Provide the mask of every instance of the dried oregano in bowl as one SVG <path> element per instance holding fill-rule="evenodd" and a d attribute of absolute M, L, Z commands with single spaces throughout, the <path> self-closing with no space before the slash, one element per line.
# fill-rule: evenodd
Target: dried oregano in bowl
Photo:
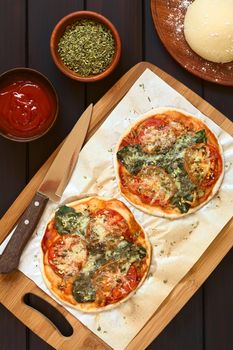
<path fill-rule="evenodd" d="M 121 40 L 118 32 L 113 23 L 101 14 L 91 11 L 78 11 L 69 14 L 61 19 L 53 29 L 50 40 L 50 48 L 52 57 L 54 62 L 61 72 L 70 78 L 78 81 L 87 82 L 94 82 L 104 78 L 114 71 L 119 61 L 121 54 Z"/>
<path fill-rule="evenodd" d="M 58 52 L 62 61 L 68 68 L 84 77 L 101 73 L 111 64 L 115 51 L 115 42 L 111 30 L 101 23 L 91 19 L 80 19 L 67 27 L 60 39 L 58 46 Z"/>

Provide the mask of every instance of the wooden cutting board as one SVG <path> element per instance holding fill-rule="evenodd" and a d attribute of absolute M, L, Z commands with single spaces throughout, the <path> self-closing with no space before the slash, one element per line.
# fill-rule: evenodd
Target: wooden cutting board
<path fill-rule="evenodd" d="M 0 275 L 0 302 L 22 322 L 45 341 L 58 350 L 73 349 L 85 350 L 90 349 L 112 349 L 84 326 L 64 308 L 58 304 L 40 289 L 29 279 L 18 270 L 10 275 Z M 192 296 L 217 266 L 233 245 L 233 219 L 224 228 L 198 261 L 181 281 L 177 285 L 142 329 L 126 348 L 128 350 L 143 350 L 153 341 Z M 200 97 L 185 86 L 152 64 L 145 62 L 141 62 L 129 70 L 94 106 L 92 120 L 87 140 L 92 136 L 113 109 L 143 72 L 146 68 L 150 69 L 188 100 L 203 113 L 209 117 L 223 129 L 233 136 L 233 123 Z M 58 148 L 36 174 L 15 201 L 0 222 L 0 244 L 13 227 L 29 203 L 59 149 Z M 74 331 L 70 337 L 64 337 L 50 321 L 42 314 L 23 303 L 24 294 L 32 293 L 47 301 L 63 314 L 72 326 Z"/>

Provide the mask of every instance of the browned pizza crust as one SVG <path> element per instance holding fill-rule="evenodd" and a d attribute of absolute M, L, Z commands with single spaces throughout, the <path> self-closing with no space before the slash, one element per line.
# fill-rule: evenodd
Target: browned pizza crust
<path fill-rule="evenodd" d="M 48 260 L 48 251 L 44 252 L 41 248 L 41 272 L 46 285 L 59 301 L 76 309 L 85 312 L 98 312 L 104 310 L 109 310 L 116 307 L 130 298 L 140 286 L 141 286 L 145 279 L 150 266 L 151 254 L 151 245 L 141 226 L 137 222 L 131 212 L 124 203 L 116 199 L 105 198 L 96 196 L 94 197 L 90 197 L 81 199 L 66 205 L 77 210 L 84 207 L 88 204 L 90 211 L 95 211 L 99 208 L 101 208 L 101 203 L 107 203 L 107 208 L 116 211 L 125 219 L 128 224 L 130 229 L 135 230 L 136 227 L 140 233 L 139 237 L 137 239 L 136 243 L 142 246 L 146 249 L 146 256 L 143 269 L 144 273 L 139 283 L 134 290 L 133 290 L 123 299 L 105 306 L 101 306 L 94 302 L 77 303 L 72 294 L 72 287 L 73 279 L 71 278 L 65 279 L 66 287 L 62 289 L 59 287 L 64 283 L 64 279 L 61 277 L 52 269 Z M 54 218 L 54 214 L 53 214 L 48 224 L 47 228 L 48 230 Z"/>
<path fill-rule="evenodd" d="M 175 219 L 188 215 L 197 211 L 213 198 L 218 191 L 221 185 L 224 175 L 224 162 L 223 151 L 221 146 L 216 136 L 202 120 L 187 112 L 180 109 L 168 107 L 160 107 L 162 108 L 157 108 L 150 111 L 140 117 L 127 128 L 121 136 L 115 148 L 114 164 L 118 185 L 121 192 L 124 197 L 134 206 L 140 210 L 148 214 L 160 217 Z M 220 173 L 218 179 L 214 185 L 210 190 L 206 189 L 206 193 L 205 200 L 201 204 L 194 207 L 191 207 L 187 213 L 182 213 L 176 208 L 166 208 L 166 206 L 153 206 L 142 201 L 139 195 L 133 193 L 130 189 L 125 186 L 123 186 L 121 181 L 120 172 L 126 173 L 127 171 L 121 163 L 117 159 L 116 155 L 119 150 L 124 139 L 131 133 L 133 129 L 140 125 L 144 121 L 145 121 L 149 118 L 160 114 L 165 115 L 165 118 L 170 115 L 174 116 L 177 121 L 181 118 L 184 122 L 186 117 L 191 118 L 193 124 L 195 129 L 197 130 L 201 128 L 205 128 L 207 139 L 209 144 L 214 146 L 218 151 L 222 161 L 222 168 Z"/>

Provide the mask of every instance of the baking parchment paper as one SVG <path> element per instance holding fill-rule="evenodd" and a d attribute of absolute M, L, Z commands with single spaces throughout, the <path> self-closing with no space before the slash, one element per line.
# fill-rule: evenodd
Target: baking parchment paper
<path fill-rule="evenodd" d="M 123 201 L 131 210 L 148 235 L 153 248 L 152 261 L 149 273 L 144 283 L 136 292 L 133 297 L 115 309 L 99 313 L 87 314 L 73 309 L 64 305 L 66 309 L 114 349 L 121 350 L 125 348 L 141 329 L 172 290 L 193 266 L 229 220 L 233 214 L 233 138 L 200 112 L 194 106 L 151 71 L 147 69 L 139 78 L 102 125 L 81 151 L 77 165 L 62 198 L 62 202 L 74 196 L 86 193 L 96 193 L 102 196 L 115 197 Z M 114 148 L 123 131 L 136 119 L 142 114 L 154 108 L 166 106 L 180 108 L 202 119 L 217 135 L 224 151 L 225 165 L 225 174 L 223 182 L 219 191 L 211 201 L 197 212 L 177 220 L 172 220 L 154 217 L 141 212 L 128 203 L 120 194 L 116 181 L 113 162 Z M 49 295 L 54 298 L 43 281 L 40 270 L 40 244 L 48 219 L 55 208 L 55 204 L 49 203 L 34 234 L 25 249 L 21 257 L 19 269 Z M 8 239 L 0 247 L 0 254 L 4 248 Z"/>

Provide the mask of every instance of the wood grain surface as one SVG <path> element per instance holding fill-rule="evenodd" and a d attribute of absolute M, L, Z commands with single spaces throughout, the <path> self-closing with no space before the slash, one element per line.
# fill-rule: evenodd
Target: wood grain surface
<path fill-rule="evenodd" d="M 141 60 L 150 61 L 186 85 L 213 105 L 229 118 L 233 120 L 232 109 L 233 88 L 221 86 L 204 81 L 185 70 L 170 56 L 162 44 L 155 29 L 151 15 L 150 0 L 62 0 L 56 1 L 6 0 L 0 3 L 0 42 L 1 46 L 0 55 L 0 72 L 19 66 L 28 66 L 39 70 L 50 78 L 58 93 L 60 101 L 60 114 L 56 124 L 49 134 L 41 139 L 29 144 L 19 144 L 0 138 L 0 155 L 2 163 L 0 174 L 0 192 L 1 214 L 3 214 L 18 195 L 28 181 L 37 171 L 68 133 L 81 113 L 90 102 L 96 103 L 101 97 L 128 69 Z M 49 40 L 51 31 L 59 19 L 63 16 L 78 9 L 85 9 L 97 11 L 108 17 L 115 25 L 120 33 L 122 41 L 122 55 L 120 63 L 115 72 L 103 81 L 90 85 L 86 85 L 72 81 L 62 75 L 53 64 L 49 50 Z M 233 250 L 223 260 L 210 277 L 155 340 L 151 344 L 148 349 L 153 350 L 229 350 L 233 349 L 232 325 L 233 321 L 233 306 L 232 302 L 233 288 L 232 272 L 233 264 Z M 52 348 L 22 324 L 4 307 L 0 305 L 0 350 L 51 350 Z M 21 206 L 31 198 L 35 189 L 31 183 L 28 190 L 20 196 Z M 13 220 L 16 218 L 14 209 L 10 212 Z M 115 104 L 110 97 L 107 102 Z M 47 327 L 47 322 L 42 322 L 43 327 Z M 95 349 L 89 343 L 89 349 Z M 177 0 L 168 0 L 172 2 Z"/>
<path fill-rule="evenodd" d="M 203 79 L 219 84 L 229 86 L 233 86 L 233 62 L 223 64 L 211 62 L 204 59 L 195 53 L 186 42 L 183 30 L 184 17 L 187 10 L 188 5 L 193 2 L 192 0 L 188 1 L 180 0 L 151 0 L 151 11 L 155 27 L 162 42 L 165 47 L 174 59 L 183 67 L 190 72 Z"/>

